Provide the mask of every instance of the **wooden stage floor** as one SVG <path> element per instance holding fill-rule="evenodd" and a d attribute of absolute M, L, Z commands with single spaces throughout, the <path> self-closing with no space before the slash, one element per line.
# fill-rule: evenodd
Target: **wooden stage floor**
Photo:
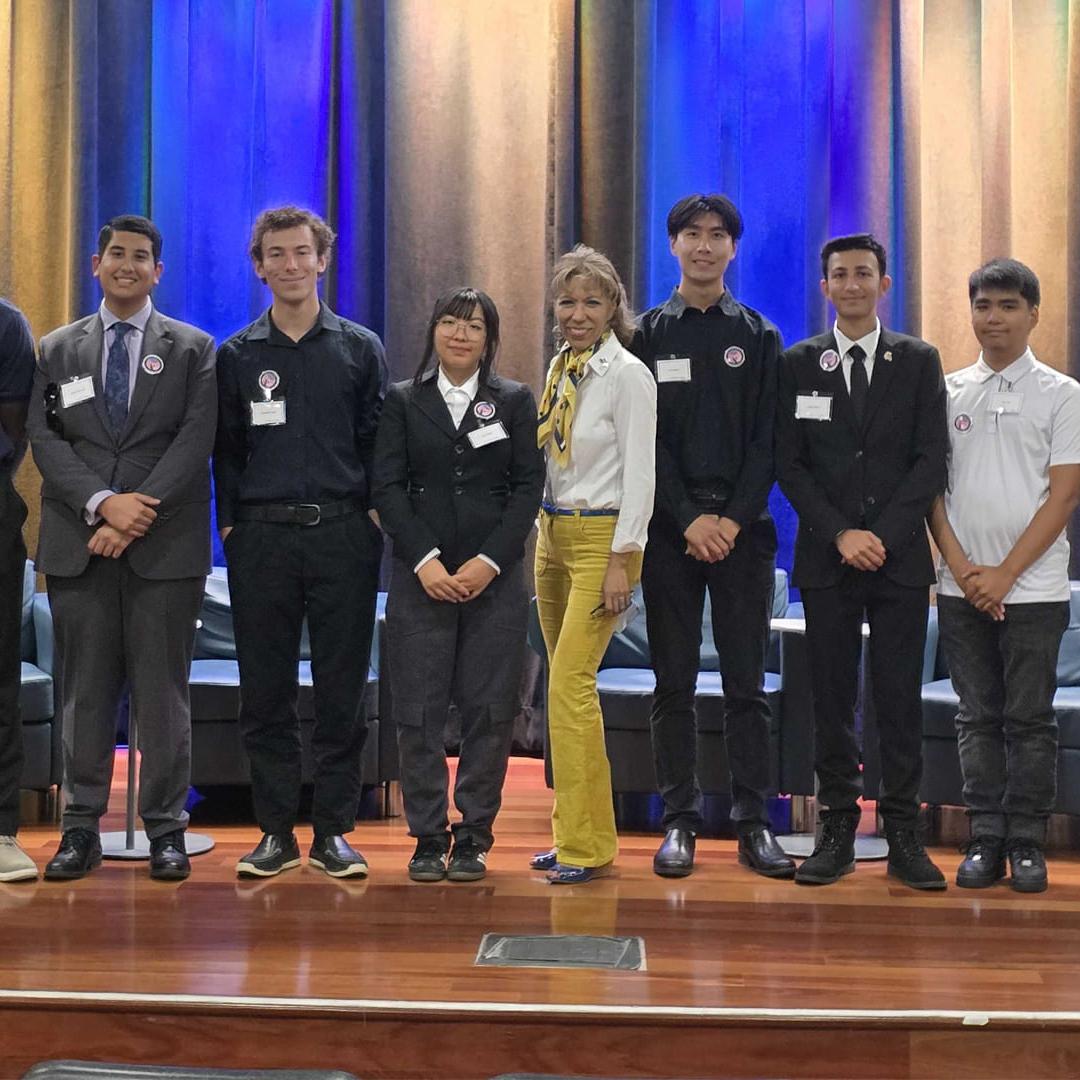
<path fill-rule="evenodd" d="M 150 882 L 143 863 L 108 862 L 81 882 L 0 885 L 0 1077 L 16 1077 L 38 1059 L 67 1057 L 227 1066 L 346 1068 L 363 1078 L 486 1077 L 511 1071 L 619 1077 L 1080 1076 L 1080 860 L 1070 854 L 1052 859 L 1050 891 L 1033 898 L 1007 889 L 920 894 L 891 882 L 882 863 L 866 864 L 834 887 L 812 888 L 760 878 L 737 865 L 733 841 L 700 841 L 697 873 L 681 881 L 661 880 L 650 872 L 655 835 L 625 834 L 615 876 L 582 887 L 555 889 L 527 867 L 528 855 L 547 846 L 550 800 L 538 762 L 514 759 L 487 880 L 473 884 L 412 884 L 404 868 L 412 848 L 403 819 L 360 822 L 352 838 L 373 867 L 367 882 L 336 882 L 307 867 L 264 881 L 237 881 L 232 866 L 258 836 L 253 826 L 193 824 L 217 840 L 214 850 L 195 859 L 193 877 L 178 885 Z M 474 968 L 480 938 L 484 932 L 641 935 L 646 942 L 647 972 Z M 24 828 L 24 845 L 42 865 L 55 849 L 55 827 Z M 954 873 L 960 854 L 941 848 L 934 853 L 947 876 Z M 107 827 L 121 827 L 122 793 L 117 790 Z"/>

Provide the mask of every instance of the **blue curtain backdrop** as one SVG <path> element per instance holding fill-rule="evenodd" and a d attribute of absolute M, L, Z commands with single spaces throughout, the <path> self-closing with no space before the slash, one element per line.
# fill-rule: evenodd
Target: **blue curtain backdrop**
<path fill-rule="evenodd" d="M 776 321 L 788 343 L 824 327 L 829 316 L 818 289 L 817 251 L 829 234 L 870 229 L 889 247 L 895 287 L 882 312 L 890 326 L 932 337 L 950 369 L 973 359 L 962 287 L 967 271 L 1015 235 L 1044 278 L 1043 354 L 1061 368 L 1076 315 L 1077 217 L 1051 183 L 1036 197 L 1008 187 L 1021 159 L 1064 181 L 1080 158 L 1067 117 L 1080 114 L 1069 89 L 1069 63 L 1080 60 L 1075 18 L 1065 0 L 1041 5 L 1039 20 L 970 10 L 958 23 L 948 0 L 255 0 L 91 0 L 43 5 L 15 0 L 8 114 L 0 155 L 10 176 L 0 286 L 26 308 L 38 334 L 94 308 L 99 296 L 88 265 L 99 223 L 117 212 L 146 212 L 162 226 L 166 270 L 156 300 L 161 309 L 224 338 L 253 318 L 268 300 L 245 255 L 250 223 L 265 206 L 294 201 L 327 215 L 340 237 L 324 290 L 332 307 L 382 333 L 396 378 L 412 371 L 433 296 L 465 278 L 493 292 L 504 316 L 503 370 L 537 385 L 551 344 L 544 286 L 553 257 L 579 239 L 611 253 L 639 310 L 661 300 L 677 281 L 663 222 L 670 204 L 691 190 L 724 190 L 741 206 L 747 230 L 728 278 L 732 292 Z M 46 258 L 66 287 L 52 290 L 26 275 L 19 257 L 20 228 L 64 234 Z M 795 520 L 782 496 L 773 494 L 784 566 L 789 564 Z M 1009 57 L 1044 55 L 1048 69 L 1013 85 Z M 932 212 L 955 244 L 955 267 L 926 221 Z M 1014 200 L 1004 207 L 986 204 L 1000 190 Z"/>

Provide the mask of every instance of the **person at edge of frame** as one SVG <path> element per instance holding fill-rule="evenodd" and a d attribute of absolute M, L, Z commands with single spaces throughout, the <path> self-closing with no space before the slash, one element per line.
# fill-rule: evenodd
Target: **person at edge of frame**
<path fill-rule="evenodd" d="M 127 685 L 140 748 L 139 809 L 150 844 L 149 876 L 161 880 L 183 880 L 191 871 L 185 844 L 191 749 L 189 675 L 197 618 L 210 565 L 210 455 L 214 439 L 216 389 L 214 343 L 207 333 L 157 312 L 150 298 L 163 273 L 161 234 L 146 217 L 123 214 L 101 228 L 91 267 L 104 292 L 99 311 L 43 337 L 28 417 L 34 457 L 43 479 L 37 570 L 45 574 L 55 633 L 63 756 L 63 830 L 58 851 L 44 871 L 46 880 L 81 879 L 103 859 L 98 825 L 108 803 L 115 747 L 117 710 Z"/>
<path fill-rule="evenodd" d="M 386 398 L 376 440 L 373 500 L 395 555 L 387 603 L 388 668 L 398 742 L 404 809 L 416 847 L 407 869 L 414 881 L 475 881 L 484 878 L 509 757 L 526 641 L 529 602 L 523 564 L 526 541 L 534 526 L 544 479 L 544 459 L 536 443 L 536 404 L 529 387 L 494 373 L 500 338 L 498 308 L 485 292 L 462 286 L 435 301 L 420 365 L 412 379 L 392 386 Z M 461 737 L 453 800 L 462 817 L 449 831 L 445 726 L 451 700 L 461 715 Z"/>
<path fill-rule="evenodd" d="M 960 699 L 956 720 L 959 754 L 972 837 L 955 876 L 958 887 L 986 888 L 1004 877 L 1007 858 L 1013 890 L 1040 893 L 1049 885 L 1044 850 L 1047 823 L 1056 798 L 1058 729 L 1054 708 L 1059 647 L 1070 616 L 1069 545 L 1064 529 L 1080 502 L 1080 384 L 1038 360 L 1028 343 L 1040 313 L 1040 284 L 1030 267 L 1011 259 L 995 259 L 976 270 L 968 280 L 973 330 L 982 350 L 975 363 L 948 375 L 950 460 L 948 488 L 935 502 L 929 522 L 941 555 L 938 601 L 939 631 L 953 684 Z"/>
<path fill-rule="evenodd" d="M 312 839 L 308 863 L 336 879 L 367 876 L 367 861 L 345 838 L 354 829 L 360 794 L 360 757 L 367 729 L 362 705 L 374 626 L 382 536 L 370 510 L 369 488 L 375 436 L 387 378 L 382 344 L 374 332 L 335 314 L 319 297 L 318 286 L 331 258 L 334 234 L 323 219 L 310 211 L 287 205 L 262 212 L 254 223 L 249 252 L 256 275 L 271 291 L 271 307 L 219 347 L 219 427 L 214 459 L 218 523 L 226 554 L 241 687 L 240 726 L 251 765 L 254 808 L 263 839 L 236 864 L 239 877 L 269 877 L 301 864 L 296 832 L 302 780 L 298 671 L 304 617 L 309 630 L 314 699 Z"/>
<path fill-rule="evenodd" d="M 22 531 L 28 510 L 12 483 L 27 448 L 26 420 L 35 368 L 34 343 L 28 322 L 16 306 L 0 298 L 0 882 L 35 880 L 39 874 L 34 860 L 18 845 L 19 791 L 24 761 L 22 723 L 19 705 L 21 681 L 21 624 L 26 552 Z"/>
<path fill-rule="evenodd" d="M 650 719 L 655 769 L 664 804 L 664 839 L 652 862 L 656 874 L 679 878 L 693 872 L 696 835 L 702 827 L 702 791 L 697 777 L 695 696 L 706 591 L 712 608 L 712 629 L 724 691 L 724 732 L 740 863 L 765 876 L 789 878 L 796 864 L 781 850 L 771 830 L 766 805 L 769 787 L 770 710 L 764 693 L 764 672 L 773 599 L 777 534 L 766 503 L 774 479 L 773 443 L 780 333 L 763 315 L 734 299 L 724 280 L 743 233 L 742 217 L 731 200 L 720 194 L 692 194 L 676 202 L 666 218 L 669 246 L 680 267 L 680 282 L 666 301 L 641 315 L 630 350 L 648 365 L 657 382 L 656 502 L 644 558 L 642 584 L 656 690 Z"/>
<path fill-rule="evenodd" d="M 945 879 L 926 853 L 918 823 L 922 752 L 921 676 L 933 565 L 924 517 L 945 485 L 947 444 L 944 380 L 938 351 L 926 342 L 882 327 L 876 309 L 890 287 L 884 247 L 869 233 L 829 239 L 821 251 L 822 291 L 837 313 L 832 330 L 793 345 L 782 355 L 777 420 L 778 482 L 799 516 L 793 580 L 803 593 L 815 721 L 815 756 L 822 833 L 812 853 L 798 868 L 794 879 L 800 884 L 829 884 L 855 869 L 854 847 L 862 785 L 854 718 L 861 654 L 861 627 L 864 615 L 870 626 L 869 663 L 881 750 L 882 784 L 879 805 L 888 844 L 887 872 L 912 889 L 944 890 Z"/>
<path fill-rule="evenodd" d="M 626 348 L 635 331 L 623 284 L 608 257 L 581 244 L 557 260 L 550 288 L 560 348 L 550 363 L 539 410 L 537 442 L 546 452 L 546 475 L 536 554 L 536 579 L 538 614 L 549 662 L 548 731 L 554 792 L 553 849 L 532 856 L 530 867 L 546 871 L 553 885 L 583 884 L 611 871 L 618 845 L 610 773 L 596 683 L 597 669 L 614 632 L 632 615 L 632 592 L 638 580 L 652 512 L 655 483 L 656 385 L 647 368 Z"/>

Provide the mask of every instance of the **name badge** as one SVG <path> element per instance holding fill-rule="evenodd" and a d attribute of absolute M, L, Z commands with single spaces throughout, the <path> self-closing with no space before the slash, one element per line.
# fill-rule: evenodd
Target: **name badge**
<path fill-rule="evenodd" d="M 671 382 L 686 382 L 691 381 L 691 362 L 689 357 L 669 357 L 656 359 L 656 378 L 658 383 Z"/>
<path fill-rule="evenodd" d="M 990 393 L 988 403 L 988 411 L 999 415 L 1018 414 L 1022 411 L 1023 393 L 998 391 Z"/>
<path fill-rule="evenodd" d="M 95 395 L 95 390 L 92 376 L 87 375 L 73 378 L 60 385 L 60 395 L 62 407 L 68 408 L 84 401 L 93 399 Z"/>
<path fill-rule="evenodd" d="M 821 395 L 815 394 L 811 395 L 799 394 L 796 398 L 795 419 L 826 421 L 831 421 L 832 395 Z"/>
<path fill-rule="evenodd" d="M 508 439 L 508 433 L 501 420 L 496 422 L 479 427 L 469 432 L 467 437 L 473 448 L 478 449 L 489 444 Z"/>
<path fill-rule="evenodd" d="M 277 426 L 286 424 L 286 403 L 284 399 L 250 402 L 251 416 L 251 426 Z"/>

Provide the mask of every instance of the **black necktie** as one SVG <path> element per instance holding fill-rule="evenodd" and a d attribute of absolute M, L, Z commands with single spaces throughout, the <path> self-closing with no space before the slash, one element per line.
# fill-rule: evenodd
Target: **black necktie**
<path fill-rule="evenodd" d="M 849 349 L 847 355 L 852 359 L 849 394 L 856 420 L 861 428 L 864 419 L 869 389 L 869 382 L 865 364 L 866 353 L 860 345 L 856 344 Z"/>

